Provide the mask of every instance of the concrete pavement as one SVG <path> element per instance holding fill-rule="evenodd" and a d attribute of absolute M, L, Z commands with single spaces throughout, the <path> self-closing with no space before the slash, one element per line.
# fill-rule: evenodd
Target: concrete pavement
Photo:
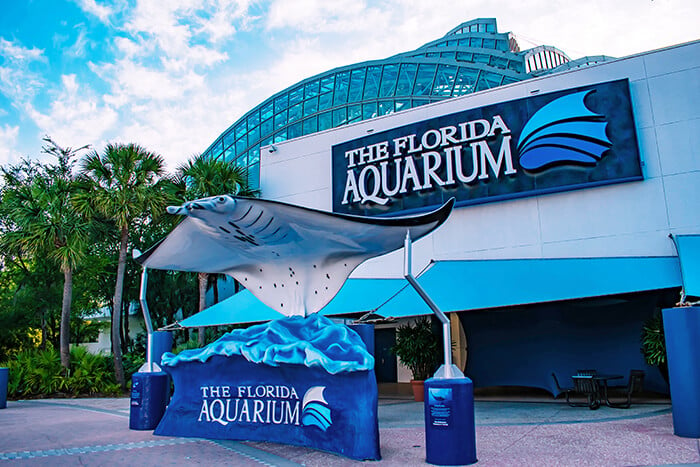
<path fill-rule="evenodd" d="M 274 443 L 211 440 L 154 436 L 151 431 L 136 431 L 128 429 L 129 399 L 66 399 L 9 401 L 6 410 L 0 410 L 0 462 L 21 465 L 115 465 L 182 465 L 289 466 L 302 465 L 323 467 L 361 465 L 425 465 L 425 440 L 422 404 L 398 397 L 380 398 L 379 419 L 382 460 L 377 462 L 356 462 L 333 454 Z M 596 411 L 570 407 L 560 400 L 554 401 L 541 398 L 533 402 L 476 400 L 475 408 L 478 465 L 487 466 L 570 466 L 626 466 L 641 465 L 700 464 L 700 440 L 674 437 L 669 402 L 637 404 L 627 410 L 603 407 Z"/>

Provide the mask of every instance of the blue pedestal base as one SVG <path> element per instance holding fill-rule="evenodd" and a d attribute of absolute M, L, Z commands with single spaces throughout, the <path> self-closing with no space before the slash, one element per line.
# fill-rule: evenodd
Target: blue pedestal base
<path fill-rule="evenodd" d="M 170 380 L 167 374 L 163 372 L 155 372 L 153 373 L 135 373 L 132 377 L 132 383 L 129 424 L 129 428 L 135 430 L 152 430 L 158 425 L 164 413 L 169 400 L 170 388 Z"/>
<path fill-rule="evenodd" d="M 700 307 L 681 307 L 663 310 L 664 331 L 665 335 L 674 428 L 674 434 L 681 437 L 700 438 Z"/>
<path fill-rule="evenodd" d="M 450 379 L 442 379 L 432 378 L 425 381 L 424 388 L 425 404 L 426 462 L 437 465 L 465 465 L 477 462 L 476 452 L 473 383 L 468 377 Z"/>

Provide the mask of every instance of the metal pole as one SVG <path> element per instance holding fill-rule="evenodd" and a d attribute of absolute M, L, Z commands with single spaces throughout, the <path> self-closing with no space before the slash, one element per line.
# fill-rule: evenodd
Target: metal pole
<path fill-rule="evenodd" d="M 148 275 L 146 266 L 142 270 L 139 299 L 145 321 L 147 333 L 147 367 L 149 372 L 153 372 L 153 363 L 152 359 L 153 345 L 153 329 L 146 298 L 147 284 Z"/>
<path fill-rule="evenodd" d="M 451 332 L 449 320 L 418 282 L 412 274 L 412 242 L 409 230 L 407 233 L 404 244 L 405 255 L 404 262 L 404 276 L 409 283 L 439 319 L 442 324 L 443 332 L 444 371 L 444 378 L 464 377 L 460 374 L 456 374 L 453 370 L 451 350 Z"/>

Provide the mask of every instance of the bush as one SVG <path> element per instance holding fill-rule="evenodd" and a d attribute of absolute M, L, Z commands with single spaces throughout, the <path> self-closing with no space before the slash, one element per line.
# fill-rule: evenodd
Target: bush
<path fill-rule="evenodd" d="M 86 349 L 79 347 L 71 348 L 71 367 L 68 372 L 61 366 L 59 352 L 52 348 L 44 350 L 35 349 L 18 352 L 3 365 L 9 367 L 8 398 L 13 399 L 64 396 L 119 395 L 121 390 L 114 379 L 112 365 L 110 356 L 89 354 Z"/>

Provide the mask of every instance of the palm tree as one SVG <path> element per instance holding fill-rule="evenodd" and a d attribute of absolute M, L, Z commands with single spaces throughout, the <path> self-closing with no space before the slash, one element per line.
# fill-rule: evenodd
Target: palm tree
<path fill-rule="evenodd" d="M 89 147 L 85 146 L 76 149 L 61 147 L 48 136 L 42 139 L 48 144 L 42 147 L 43 152 L 58 157 L 57 165 L 38 165 L 26 161 L 17 166 L 2 170 L 5 185 L 2 199 L 3 209 L 7 214 L 4 224 L 6 231 L 3 236 L 3 249 L 24 253 L 37 257 L 44 255 L 58 264 L 64 277 L 59 337 L 61 364 L 66 369 L 70 369 L 70 317 L 71 313 L 74 270 L 85 256 L 90 237 L 91 225 L 87 219 L 74 209 L 73 202 L 76 195 L 77 185 L 73 172 L 74 158 L 79 152 Z"/>
<path fill-rule="evenodd" d="M 225 194 L 232 194 L 244 196 L 256 196 L 257 191 L 249 189 L 247 182 L 247 170 L 242 167 L 221 159 L 205 158 L 194 155 L 189 161 L 177 169 L 177 177 L 185 187 L 184 198 L 189 199 L 194 199 Z M 205 300 L 209 274 L 201 271 L 198 275 L 199 293 L 199 311 L 203 311 L 206 307 L 206 300 Z M 198 332 L 198 344 L 203 347 L 205 340 L 204 327 L 199 327 Z"/>
<path fill-rule="evenodd" d="M 80 208 L 85 211 L 93 210 L 113 222 L 119 232 L 119 239 L 117 271 L 112 308 L 112 346 L 116 380 L 124 389 L 126 384 L 122 360 L 121 329 L 121 315 L 126 261 L 130 238 L 130 232 L 136 223 L 143 223 L 162 213 L 172 197 L 169 187 L 171 183 L 168 179 L 162 177 L 165 169 L 164 161 L 161 156 L 149 151 L 137 144 L 108 144 L 102 155 L 94 151 L 83 160 L 82 175 L 87 187 L 86 195 L 80 198 Z"/>

